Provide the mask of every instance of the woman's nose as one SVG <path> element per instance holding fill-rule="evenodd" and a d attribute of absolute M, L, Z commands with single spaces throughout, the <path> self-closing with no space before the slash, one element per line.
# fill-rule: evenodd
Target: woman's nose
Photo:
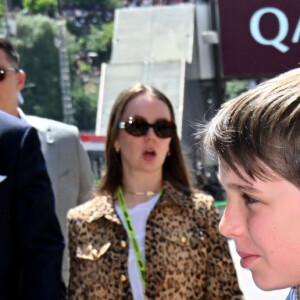
<path fill-rule="evenodd" d="M 219 229 L 222 235 L 223 235 L 228 238 L 235 238 L 243 235 L 245 231 L 245 213 L 241 208 L 239 205 L 228 203 L 225 209 L 219 225 Z"/>
<path fill-rule="evenodd" d="M 147 137 L 151 137 L 156 136 L 154 129 L 155 128 L 150 127 L 147 132 L 146 135 Z"/>

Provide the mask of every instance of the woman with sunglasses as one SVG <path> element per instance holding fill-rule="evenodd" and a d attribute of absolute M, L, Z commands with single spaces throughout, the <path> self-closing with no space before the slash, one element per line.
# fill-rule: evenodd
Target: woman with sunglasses
<path fill-rule="evenodd" d="M 159 299 L 201 299 L 205 300 L 228 299 L 242 299 L 226 239 L 222 238 L 218 231 L 218 213 L 214 207 L 212 198 L 201 192 L 193 192 L 190 183 L 174 121 L 174 112 L 170 101 L 160 91 L 148 86 L 137 84 L 123 91 L 117 99 L 112 109 L 108 126 L 106 149 L 106 172 L 100 183 L 98 195 L 92 200 L 70 211 L 68 215 L 69 223 L 70 268 L 69 299 L 122 299 L 126 300 Z"/>

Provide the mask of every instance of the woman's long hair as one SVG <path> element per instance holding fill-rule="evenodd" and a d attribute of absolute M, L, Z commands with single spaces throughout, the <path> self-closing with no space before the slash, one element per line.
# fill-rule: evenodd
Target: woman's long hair
<path fill-rule="evenodd" d="M 119 129 L 118 125 L 120 121 L 127 104 L 135 97 L 142 94 L 147 94 L 160 100 L 168 106 L 171 116 L 171 120 L 175 122 L 174 110 L 170 101 L 163 93 L 153 87 L 138 83 L 135 85 L 128 88 L 120 93 L 115 102 L 112 108 L 109 120 L 107 133 L 105 159 L 106 163 L 106 171 L 100 183 L 98 192 L 101 193 L 113 195 L 119 185 L 122 185 L 123 172 L 120 153 L 115 152 L 114 143 L 117 138 Z M 191 193 L 191 187 L 187 169 L 184 160 L 181 148 L 180 142 L 177 133 L 172 138 L 170 144 L 170 154 L 172 155 L 167 156 L 163 165 L 163 179 L 169 182 L 177 189 L 187 194 Z"/>

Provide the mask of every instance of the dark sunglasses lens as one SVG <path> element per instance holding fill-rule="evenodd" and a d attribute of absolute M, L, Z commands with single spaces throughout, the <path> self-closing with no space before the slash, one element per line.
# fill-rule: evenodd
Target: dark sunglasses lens
<path fill-rule="evenodd" d="M 126 126 L 125 128 L 128 133 L 134 136 L 142 136 L 146 134 L 149 128 L 149 126 L 147 122 L 145 120 L 141 119 L 132 119 L 126 122 Z"/>
<path fill-rule="evenodd" d="M 155 123 L 155 132 L 158 137 L 163 138 L 168 138 L 173 136 L 175 132 L 176 128 L 175 124 L 171 121 L 163 120 Z"/>
<path fill-rule="evenodd" d="M 3 81 L 5 78 L 6 74 L 5 70 L 1 69 L 0 70 L 0 81 Z"/>

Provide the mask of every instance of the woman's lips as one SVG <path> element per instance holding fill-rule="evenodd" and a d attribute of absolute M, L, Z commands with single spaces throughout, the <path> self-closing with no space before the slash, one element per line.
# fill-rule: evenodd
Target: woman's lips
<path fill-rule="evenodd" d="M 151 160 L 155 158 L 156 154 L 155 150 L 151 148 L 150 149 L 146 149 L 143 153 L 143 155 L 144 159 L 149 160 Z"/>
<path fill-rule="evenodd" d="M 259 255 L 247 253 L 239 252 L 238 250 L 238 253 L 241 258 L 240 263 L 243 268 L 249 268 L 254 261 L 258 258 L 259 258 Z"/>

